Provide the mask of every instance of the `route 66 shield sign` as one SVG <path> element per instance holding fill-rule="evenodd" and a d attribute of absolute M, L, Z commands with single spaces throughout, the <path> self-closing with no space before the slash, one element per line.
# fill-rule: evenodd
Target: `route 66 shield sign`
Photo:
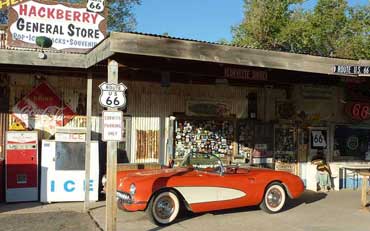
<path fill-rule="evenodd" d="M 127 88 L 123 83 L 117 84 L 103 82 L 103 83 L 99 85 L 101 92 L 99 99 L 100 104 L 104 107 L 117 108 L 121 108 L 126 106 L 126 99 L 125 92 Z"/>
<path fill-rule="evenodd" d="M 104 0 L 88 0 L 87 5 L 87 10 L 91 12 L 100 13 L 104 11 Z"/>

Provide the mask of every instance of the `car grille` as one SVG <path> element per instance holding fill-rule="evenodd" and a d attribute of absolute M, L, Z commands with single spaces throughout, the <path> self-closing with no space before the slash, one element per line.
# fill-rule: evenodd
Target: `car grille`
<path fill-rule="evenodd" d="M 130 204 L 132 203 L 132 199 L 130 194 L 123 192 L 117 191 L 116 196 L 117 196 L 117 200 L 121 200 L 125 203 Z"/>

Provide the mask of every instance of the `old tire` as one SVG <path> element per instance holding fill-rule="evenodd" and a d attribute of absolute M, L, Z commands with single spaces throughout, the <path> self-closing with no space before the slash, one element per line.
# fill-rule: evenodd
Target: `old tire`
<path fill-rule="evenodd" d="M 260 205 L 260 208 L 264 211 L 268 213 L 275 213 L 279 212 L 283 209 L 286 202 L 287 197 L 284 188 L 284 186 L 279 183 L 273 183 L 269 185 L 268 185 L 265 191 L 264 195 L 263 200 Z"/>
<path fill-rule="evenodd" d="M 147 215 L 150 220 L 151 221 L 157 225 L 158 225 L 162 226 L 171 224 L 176 218 L 179 213 L 180 209 L 180 202 L 178 198 L 178 197 L 174 191 L 168 190 L 170 191 L 164 191 L 160 192 L 154 196 L 152 198 L 150 201 L 146 210 Z"/>

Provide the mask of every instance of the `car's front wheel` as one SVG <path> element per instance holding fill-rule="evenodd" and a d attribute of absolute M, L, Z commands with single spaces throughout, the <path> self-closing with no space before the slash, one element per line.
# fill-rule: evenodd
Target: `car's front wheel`
<path fill-rule="evenodd" d="M 271 183 L 266 189 L 263 200 L 260 205 L 260 208 L 264 211 L 268 213 L 276 213 L 282 210 L 286 202 L 286 194 L 284 188 L 284 186 L 279 183 Z"/>
<path fill-rule="evenodd" d="M 180 202 L 176 193 L 170 190 L 168 191 L 163 191 L 154 196 L 150 201 L 146 210 L 146 212 L 150 220 L 154 223 L 158 225 L 168 225 L 172 223 L 176 218 L 179 213 L 180 209 Z"/>

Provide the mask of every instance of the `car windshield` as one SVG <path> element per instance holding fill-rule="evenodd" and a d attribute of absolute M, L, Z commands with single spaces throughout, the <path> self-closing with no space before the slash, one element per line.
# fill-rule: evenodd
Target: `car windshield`
<path fill-rule="evenodd" d="M 212 172 L 218 172 L 221 170 L 222 166 L 221 161 L 217 156 L 213 154 L 195 153 L 191 153 L 187 155 L 186 155 L 184 159 L 179 166 L 184 167 L 192 167 L 198 170 L 204 170 Z"/>

